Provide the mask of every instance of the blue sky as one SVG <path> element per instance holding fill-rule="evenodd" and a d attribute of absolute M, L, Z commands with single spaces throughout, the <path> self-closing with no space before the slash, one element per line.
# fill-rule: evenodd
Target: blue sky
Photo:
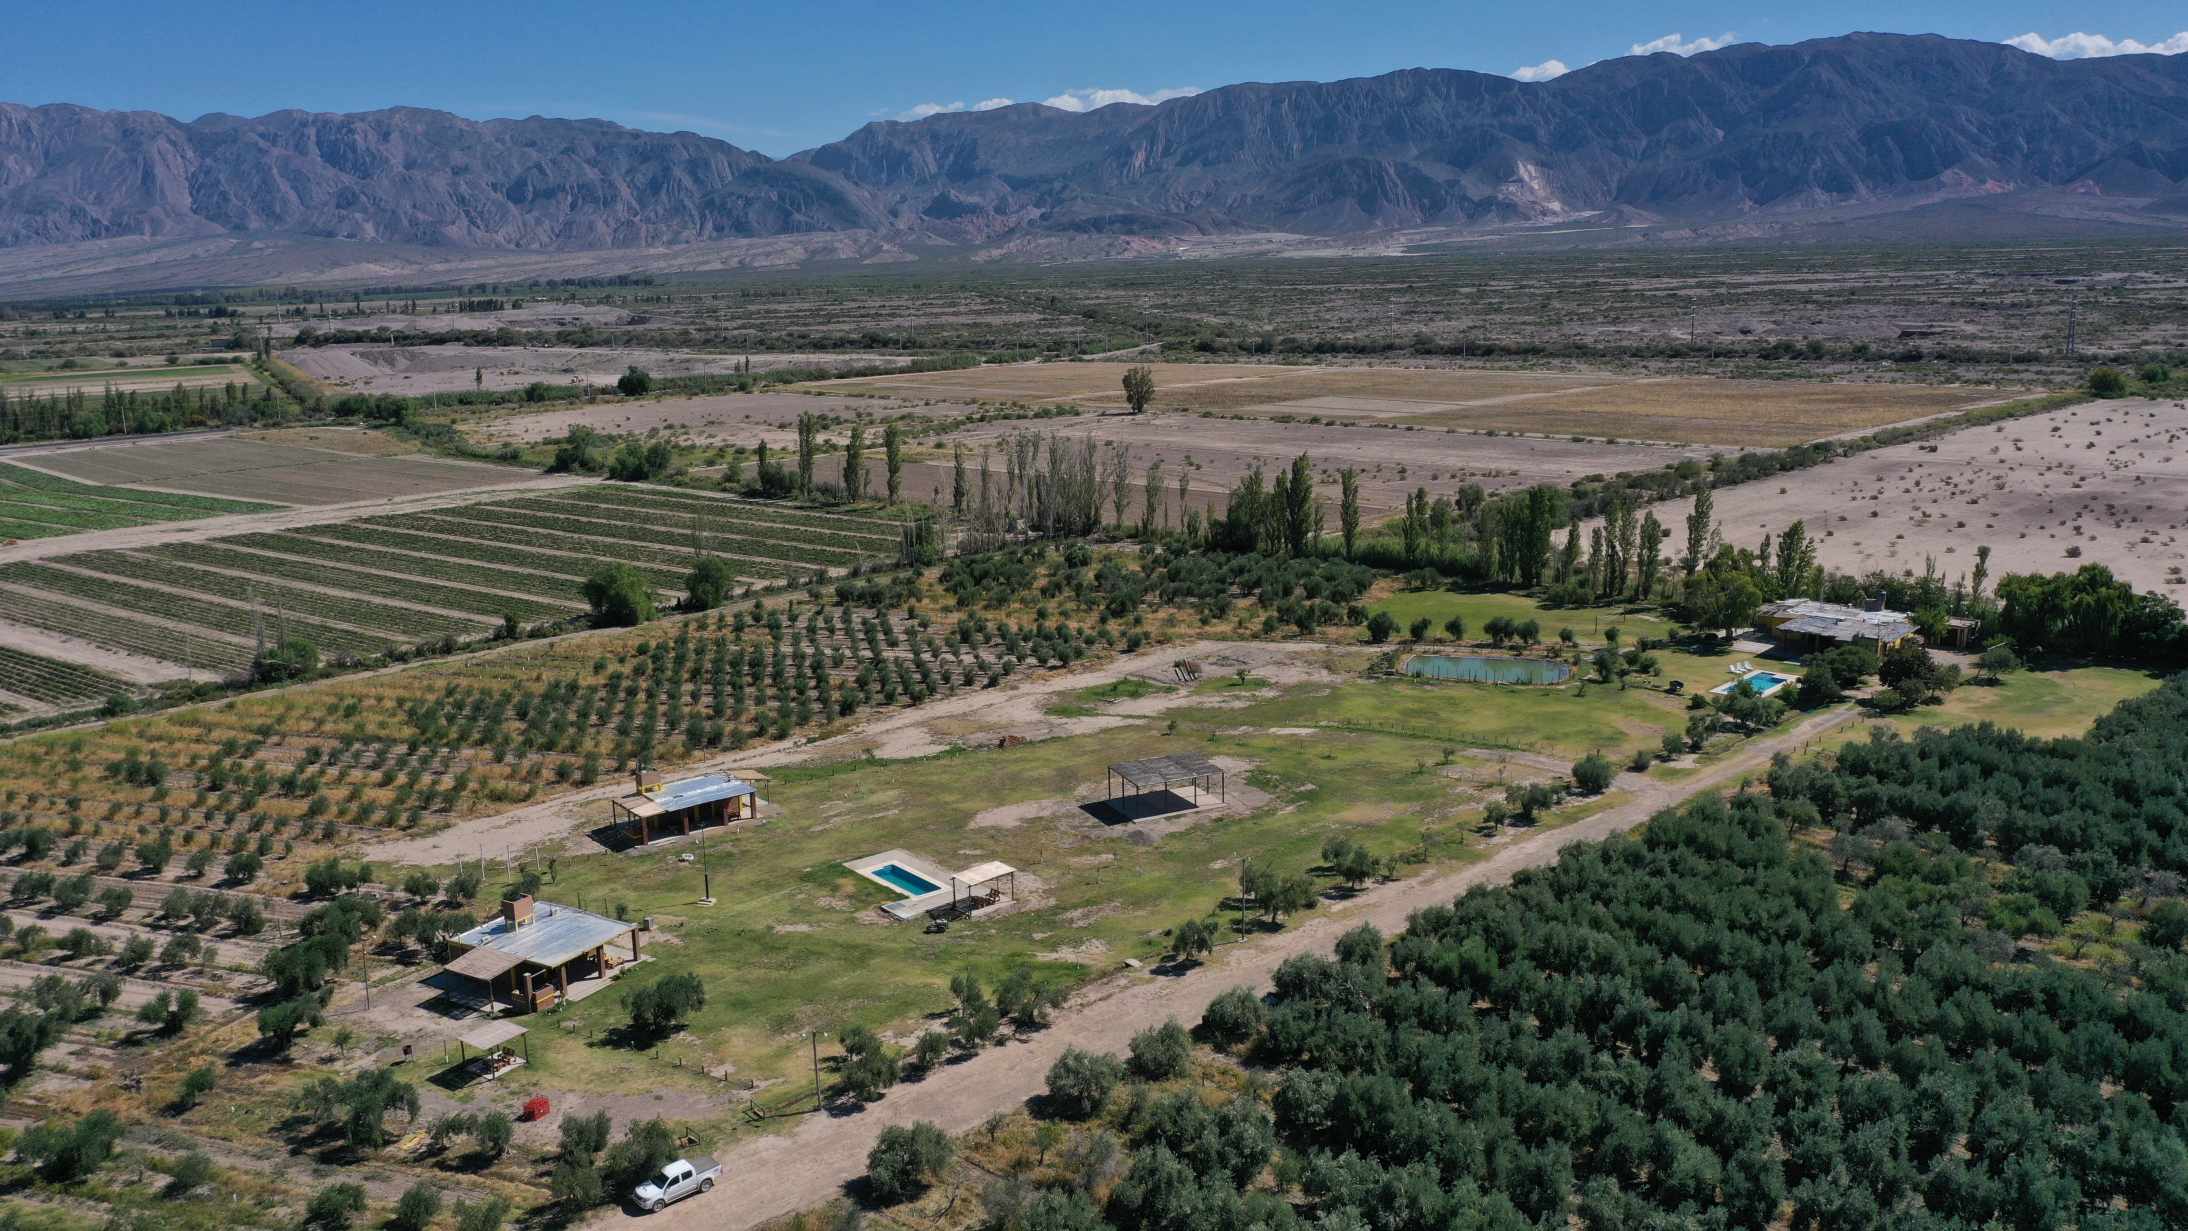
<path fill-rule="evenodd" d="M 404 103 L 474 116 L 586 115 L 651 129 L 689 129 L 778 156 L 838 138 L 867 121 L 1012 100 L 1083 107 L 1114 99 L 1154 98 L 1246 80 L 1335 79 L 1421 65 L 1539 77 L 1652 45 L 1690 50 L 1725 39 L 1782 43 L 1865 28 L 2003 41 L 2034 34 L 2027 47 L 2066 56 L 2141 46 L 2188 51 L 2188 12 L 2175 0 L 2124 0 L 2067 6 L 2014 0 L 1770 6 L 1710 2 L 1655 4 L 1380 3 L 985 3 L 570 3 L 563 0 L 267 4 L 238 0 L 212 5 L 115 0 L 102 4 L 26 3 L 10 19 L 0 100 L 154 110 L 187 119 L 215 111 L 252 115 L 286 107 L 348 112 Z"/>

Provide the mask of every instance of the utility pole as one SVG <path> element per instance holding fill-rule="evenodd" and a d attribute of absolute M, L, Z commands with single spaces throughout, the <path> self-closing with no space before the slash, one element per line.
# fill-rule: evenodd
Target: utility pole
<path fill-rule="evenodd" d="M 711 892 L 711 879 L 703 828 L 698 835 L 698 846 L 702 872 L 703 889 L 699 904 L 703 906 L 712 906 L 715 900 Z"/>
<path fill-rule="evenodd" d="M 2075 357 L 2077 346 L 2077 321 L 2078 299 L 2070 299 L 2068 307 L 2066 342 L 2066 357 L 2070 360 Z"/>
<path fill-rule="evenodd" d="M 814 1083 L 814 1095 L 817 1107 L 821 1101 L 821 1086 L 817 1053 L 817 1030 L 809 1031 L 812 1050 L 812 1063 Z"/>

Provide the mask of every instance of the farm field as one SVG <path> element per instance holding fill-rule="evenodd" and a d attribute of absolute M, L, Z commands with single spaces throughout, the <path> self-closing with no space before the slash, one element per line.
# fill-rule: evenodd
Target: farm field
<path fill-rule="evenodd" d="M 582 614 L 583 579 L 610 563 L 629 563 L 668 596 L 679 595 L 697 551 L 722 556 L 747 588 L 895 555 L 901 538 L 896 521 L 810 512 L 671 489 L 589 483 L 545 495 L 487 500 L 452 508 L 112 550 L 90 550 L 0 564 L 0 647 L 15 628 L 79 639 L 114 651 L 199 670 L 228 674 L 247 668 L 258 646 L 293 636 L 309 641 L 326 662 L 355 662 L 421 645 L 445 645 L 487 637 L 510 618 L 523 625 L 566 620 Z"/>
<path fill-rule="evenodd" d="M 848 422 L 884 420 L 893 417 L 951 418 L 976 414 L 978 407 L 963 403 L 938 403 L 877 396 L 825 396 L 803 393 L 759 392 L 688 397 L 659 397 L 529 413 L 501 413 L 468 418 L 461 423 L 468 433 L 487 442 L 534 443 L 564 437 L 572 427 L 583 426 L 604 434 L 662 434 L 699 445 L 755 445 L 764 440 L 772 449 L 794 446 L 796 420 L 803 413 L 817 413 L 830 421 L 829 438 L 839 438 Z"/>
<path fill-rule="evenodd" d="M 0 390 L 15 395 L 46 397 L 79 392 L 96 396 L 110 389 L 118 393 L 135 392 L 165 392 L 179 387 L 190 389 L 228 385 L 255 386 L 260 383 L 256 374 L 243 364 L 191 365 L 172 366 L 128 366 L 98 369 L 23 373 L 0 372 Z"/>
<path fill-rule="evenodd" d="M 861 367 L 910 362 L 900 356 L 832 352 L 823 354 L 682 352 L 643 348 L 599 347 L 593 348 L 332 344 L 300 347 L 281 353 L 281 358 L 315 378 L 346 389 L 372 393 L 415 395 L 466 391 L 474 388 L 515 389 L 533 383 L 611 387 L 629 366 L 637 365 L 657 377 L 734 373 L 749 359 L 755 372 L 785 367 Z"/>
<path fill-rule="evenodd" d="M 497 466 L 419 456 L 377 456 L 230 437 L 51 448 L 24 459 L 39 468 L 90 483 L 153 486 L 224 497 L 294 505 L 326 505 L 454 491 L 529 478 L 527 473 Z"/>
<path fill-rule="evenodd" d="M 1156 364 L 1153 409 L 1312 420 L 1750 447 L 1786 445 L 1970 407 L 2006 396 L 1996 389 L 1875 384 L 1737 380 L 1440 368 Z M 993 401 L 1061 402 L 1122 409 L 1121 377 L 1129 364 L 1057 363 L 864 378 L 823 383 L 814 387 Z"/>
<path fill-rule="evenodd" d="M 1859 454 L 1800 471 L 1715 491 L 1715 517 L 1729 543 L 1748 544 L 1803 519 L 1822 565 L 1855 574 L 1874 569 L 1920 575 L 1933 563 L 1940 575 L 1953 579 L 1973 570 L 1976 547 L 1991 547 L 1990 574 L 2069 571 L 2081 564 L 2102 563 L 2139 590 L 2156 590 L 2181 602 L 2188 594 L 2188 403 L 2131 399 L 2087 402 L 2051 412 Z M 1692 504 L 1685 499 L 1655 507 L 1659 519 L 1676 526 Z"/>
<path fill-rule="evenodd" d="M 88 531 L 212 517 L 225 514 L 265 511 L 276 505 L 81 482 L 30 467 L 0 462 L 0 538 L 27 539 L 58 537 Z"/>

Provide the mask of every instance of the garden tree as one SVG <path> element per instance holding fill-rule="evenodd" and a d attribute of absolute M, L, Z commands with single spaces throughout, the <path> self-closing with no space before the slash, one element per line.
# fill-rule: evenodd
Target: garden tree
<path fill-rule="evenodd" d="M 952 1032 L 960 1045 L 968 1049 L 976 1049 L 991 1040 L 1000 1028 L 1002 1013 L 990 998 L 975 976 L 968 973 L 953 976 L 950 986 L 957 1005 L 950 1018 Z"/>
<path fill-rule="evenodd" d="M 199 997 L 196 991 L 189 989 L 176 990 L 163 989 L 139 1007 L 136 1015 L 139 1022 L 151 1027 L 159 1037 L 171 1038 L 179 1034 L 198 1017 L 200 1010 Z"/>
<path fill-rule="evenodd" d="M 499 1159 L 506 1151 L 513 1137 L 514 1127 L 509 1115 L 497 1110 L 489 1110 L 478 1115 L 472 1123 L 470 1135 L 479 1153 L 489 1160 Z"/>
<path fill-rule="evenodd" d="M 625 1193 L 678 1157 L 679 1151 L 674 1133 L 659 1118 L 628 1125 L 624 1138 L 609 1149 L 600 1166 L 600 1177 L 610 1195 Z"/>
<path fill-rule="evenodd" d="M 1610 762 L 1599 753 L 1591 752 L 1575 763 L 1572 768 L 1572 777 L 1576 787 L 1582 794 L 1595 795 L 1600 794 L 1609 787 L 1615 775 L 1615 769 Z"/>
<path fill-rule="evenodd" d="M 1980 679 L 1987 683 L 1995 685 L 2006 675 L 2020 669 L 2022 662 L 2009 641 L 1999 640 L 1988 645 L 1978 659 L 1977 665 Z"/>
<path fill-rule="evenodd" d="M 273 683 L 305 678 L 316 672 L 319 662 L 317 650 L 309 641 L 293 636 L 282 639 L 272 646 L 261 651 L 252 662 L 251 675 L 254 682 Z"/>
<path fill-rule="evenodd" d="M 1144 1030 L 1135 1035 L 1129 1044 L 1127 1066 L 1134 1075 L 1149 1081 L 1161 1081 L 1184 1076 L 1191 1064 L 1191 1040 L 1185 1029 L 1172 1018 L 1159 1026 Z"/>
<path fill-rule="evenodd" d="M 62 1014 L 51 1011 L 31 1011 L 16 1007 L 0 1008 L 0 1095 L 12 1089 L 31 1074 L 41 1051 L 52 1043 L 69 1024 Z"/>
<path fill-rule="evenodd" d="M 707 611 L 719 607 L 729 600 L 735 588 L 737 576 L 726 560 L 708 554 L 696 561 L 685 582 L 686 596 L 683 606 L 688 610 Z"/>
<path fill-rule="evenodd" d="M 1330 873 L 1349 886 L 1357 888 L 1372 876 L 1374 871 L 1374 857 L 1363 845 L 1347 836 L 1337 835 L 1325 841 L 1320 851 L 1323 863 Z"/>
<path fill-rule="evenodd" d="M 1446 637 L 1455 642 L 1464 640 L 1467 627 L 1463 617 L 1455 615 L 1445 621 L 1443 627 Z"/>
<path fill-rule="evenodd" d="M 1816 547 L 1808 537 L 1803 520 L 1796 519 L 1779 534 L 1773 554 L 1776 563 L 1771 588 L 1774 597 L 1783 598 L 1810 595 L 1819 579 L 1820 571 L 1816 563 Z"/>
<path fill-rule="evenodd" d="M 842 484 L 846 498 L 854 502 L 864 499 L 866 487 L 865 458 L 865 430 L 862 424 L 852 424 L 844 448 L 842 476 Z"/>
<path fill-rule="evenodd" d="M 554 454 L 547 469 L 549 473 L 594 473 L 602 468 L 599 452 L 604 443 L 596 431 L 586 425 L 574 425 L 569 430 Z"/>
<path fill-rule="evenodd" d="M 1408 629 L 1410 639 L 1417 644 L 1426 639 L 1433 627 L 1432 622 L 1427 616 L 1416 617 Z"/>
<path fill-rule="evenodd" d="M 698 975 L 685 973 L 665 975 L 632 991 L 627 1000 L 631 1031 L 641 1039 L 651 1041 L 665 1037 L 679 1028 L 689 1016 L 704 1008 L 706 999 L 704 987 Z"/>
<path fill-rule="evenodd" d="M 442 1202 L 440 1191 L 423 1181 L 407 1189 L 398 1199 L 389 1226 L 396 1231 L 425 1231 L 439 1213 Z"/>
<path fill-rule="evenodd" d="M 1308 455 L 1302 451 L 1292 462 L 1287 478 L 1279 483 L 1278 495 L 1282 503 L 1285 553 L 1294 557 L 1306 556 L 1315 548 L 1322 532 L 1322 510 L 1315 498 L 1312 465 Z"/>
<path fill-rule="evenodd" d="M 943 1031 L 930 1029 L 921 1033 L 914 1042 L 911 1051 L 911 1061 L 923 1073 L 932 1071 L 948 1057 L 952 1049 L 951 1037 Z"/>
<path fill-rule="evenodd" d="M 216 1074 L 212 1067 L 208 1065 L 191 1070 L 178 1086 L 175 1104 L 180 1110 L 187 1110 L 197 1105 L 216 1085 Z"/>
<path fill-rule="evenodd" d="M 811 412 L 800 412 L 796 427 L 796 490 L 800 496 L 810 498 L 815 488 L 815 467 L 820 427 L 819 416 Z"/>
<path fill-rule="evenodd" d="M 1182 961 L 1193 961 L 1213 950 L 1216 930 L 1204 919 L 1194 917 L 1178 925 L 1172 930 L 1170 949 Z"/>
<path fill-rule="evenodd" d="M 625 440 L 616 450 L 607 463 L 607 478 L 623 482 L 644 482 L 662 477 L 670 471 L 674 462 L 674 451 L 666 440 L 657 440 L 647 443 L 636 440 Z"/>
<path fill-rule="evenodd" d="M 903 433 L 901 423 L 892 421 L 885 426 L 883 439 L 886 481 L 886 503 L 892 507 L 900 502 L 902 491 L 902 453 Z"/>
<path fill-rule="evenodd" d="M 317 1191 L 308 1204 L 303 1224 L 314 1231 L 346 1231 L 358 1215 L 363 1213 L 367 1205 L 367 1194 L 360 1184 L 343 1182 L 330 1185 Z"/>
<path fill-rule="evenodd" d="M 566 1114 L 561 1121 L 558 1131 L 560 1156 L 566 1159 L 576 1158 L 590 1163 L 610 1144 L 612 1125 L 608 1112 L 600 1111 L 589 1114 Z"/>
<path fill-rule="evenodd" d="M 1066 1048 L 1047 1073 L 1045 1108 L 1066 1119 L 1083 1120 L 1099 1115 L 1123 1076 L 1123 1065 L 1112 1056 L 1088 1052 L 1075 1048 Z"/>
<path fill-rule="evenodd" d="M 1728 637 L 1733 631 L 1751 625 L 1763 600 L 1761 590 L 1747 573 L 1720 555 L 1719 560 L 1689 579 L 1681 597 L 1680 612 L 1683 619 L 1701 628 L 1717 630 Z"/>
<path fill-rule="evenodd" d="M 898 1056 L 870 1030 L 862 1026 L 854 1026 L 844 1030 L 838 1038 L 846 1051 L 839 1072 L 842 1089 L 860 1102 L 873 1102 L 900 1079 L 901 1065 Z"/>
<path fill-rule="evenodd" d="M 1140 532 L 1143 537 L 1151 537 L 1167 525 L 1167 516 L 1164 502 L 1163 460 L 1158 456 L 1148 464 L 1142 479 L 1142 506 L 1140 524 Z"/>
<path fill-rule="evenodd" d="M 1846 695 L 1829 661 L 1818 661 L 1810 664 L 1802 675 L 1796 695 L 1796 702 L 1802 709 L 1812 709 L 1842 701 Z"/>
<path fill-rule="evenodd" d="M 241 851 L 229 856 L 223 867 L 223 876 L 226 881 L 239 885 L 246 884 L 255 879 L 263 868 L 263 859 L 252 851 Z"/>
<path fill-rule="evenodd" d="M 111 1111 L 96 1110 L 72 1122 L 51 1115 L 28 1127 L 14 1145 L 17 1157 L 37 1170 L 48 1183 L 63 1184 L 81 1180 L 96 1171 L 112 1154 L 123 1133 L 123 1125 Z"/>
<path fill-rule="evenodd" d="M 582 584 L 581 593 L 591 610 L 593 623 L 598 627 L 630 627 L 653 619 L 656 614 L 655 596 L 646 578 L 630 565 L 618 563 L 608 566 L 595 573 Z"/>
<path fill-rule="evenodd" d="M 1267 1010 L 1260 996 L 1248 987 L 1233 987 L 1218 995 L 1205 1011 L 1200 1028 L 1202 1036 L 1218 1047 L 1235 1049 L 1249 1044 L 1260 1035 L 1268 1020 Z"/>
<path fill-rule="evenodd" d="M 1133 414 L 1143 413 L 1154 395 L 1155 387 L 1152 369 L 1144 365 L 1136 365 L 1127 369 L 1122 378 L 1122 387 L 1125 398 Z"/>
<path fill-rule="evenodd" d="M 2146 917 L 2140 938 L 2144 944 L 2166 951 L 2178 951 L 2188 939 L 2188 903 L 2177 899 L 2168 899 L 2151 908 Z"/>
<path fill-rule="evenodd" d="M 651 391 L 653 380 L 649 373 L 635 365 L 630 365 L 617 381 L 617 390 L 626 397 L 635 397 L 645 395 Z"/>
<path fill-rule="evenodd" d="M 1691 578 L 1702 566 L 1707 559 L 1712 535 L 1713 494 L 1706 482 L 1695 491 L 1694 502 L 1685 522 L 1686 533 L 1685 548 L 1680 564 L 1683 575 Z"/>
<path fill-rule="evenodd" d="M 962 520 L 968 512 L 969 487 L 965 446 L 961 443 L 953 443 L 952 451 L 951 515 Z"/>
<path fill-rule="evenodd" d="M 1902 643 L 1885 652 L 1880 661 L 1878 671 L 1879 681 L 1888 688 L 1896 690 L 1912 704 L 1919 704 L 1941 692 L 1949 690 L 1957 680 L 1957 670 L 1938 663 L 1921 644 L 1910 640 Z"/>
<path fill-rule="evenodd" d="M 933 1124 L 921 1120 L 909 1126 L 895 1125 L 883 1129 L 867 1160 L 867 1186 L 876 1203 L 891 1205 L 909 1200 L 924 1192 L 949 1164 L 954 1151 L 949 1138 Z"/>
<path fill-rule="evenodd" d="M 1653 597 L 1657 589 L 1662 566 L 1661 550 L 1669 533 L 1651 510 L 1643 516 L 1639 533 L 1639 552 L 1637 564 L 1637 595 L 1644 599 Z"/>
<path fill-rule="evenodd" d="M 1380 644 L 1387 642 L 1396 630 L 1397 622 L 1389 612 L 1378 610 L 1369 617 L 1366 626 L 1367 635 L 1370 642 Z"/>
<path fill-rule="evenodd" d="M 1043 986 L 1036 981 L 1030 966 L 1014 966 L 997 986 L 994 995 L 996 1009 L 1019 1030 L 1032 1030 L 1046 1025 L 1049 1012 L 1063 1001 L 1064 991 L 1059 985 Z"/>
<path fill-rule="evenodd" d="M 1340 526 L 1344 557 L 1349 560 L 1356 556 L 1361 519 L 1358 472 L 1356 468 L 1347 467 L 1339 472 L 1340 488 Z"/>
<path fill-rule="evenodd" d="M 2122 657 L 2149 664 L 2170 665 L 2188 661 L 2188 626 L 2177 603 L 2155 593 L 2139 595 L 2102 565 L 2088 563 L 2072 573 L 2044 575 L 2009 574 L 1999 580 L 1996 591 L 2001 606 L 1999 630 L 2026 654 L 2052 653 L 2090 657 Z"/>
<path fill-rule="evenodd" d="M 398 1078 L 392 1069 L 374 1069 L 347 1080 L 322 1076 L 307 1085 L 295 1098 L 295 1107 L 323 1128 L 339 1128 L 344 1141 L 354 1148 L 379 1150 L 392 1140 L 384 1122 L 387 1115 L 400 1109 L 408 1122 L 415 1122 L 421 1106 L 416 1088 Z"/>

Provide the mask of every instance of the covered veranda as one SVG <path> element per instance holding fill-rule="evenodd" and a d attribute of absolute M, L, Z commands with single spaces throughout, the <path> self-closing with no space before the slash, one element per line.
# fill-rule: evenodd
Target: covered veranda
<path fill-rule="evenodd" d="M 1190 788 L 1194 807 L 1204 802 L 1202 793 L 1212 786 L 1221 802 L 1228 796 L 1225 771 L 1206 757 L 1193 753 L 1179 753 L 1109 764 L 1105 778 L 1106 800 L 1161 791 L 1175 792 L 1182 788 Z"/>
<path fill-rule="evenodd" d="M 445 971 L 484 985 L 486 1010 L 493 1012 L 505 1004 L 515 1011 L 542 1011 L 564 1001 L 579 1000 L 605 985 L 619 966 L 643 960 L 637 925 L 587 912 L 575 907 L 524 898 L 504 903 L 503 914 L 455 937 L 452 943 L 467 950 L 445 966 Z M 628 958 L 619 952 L 628 943 Z"/>

